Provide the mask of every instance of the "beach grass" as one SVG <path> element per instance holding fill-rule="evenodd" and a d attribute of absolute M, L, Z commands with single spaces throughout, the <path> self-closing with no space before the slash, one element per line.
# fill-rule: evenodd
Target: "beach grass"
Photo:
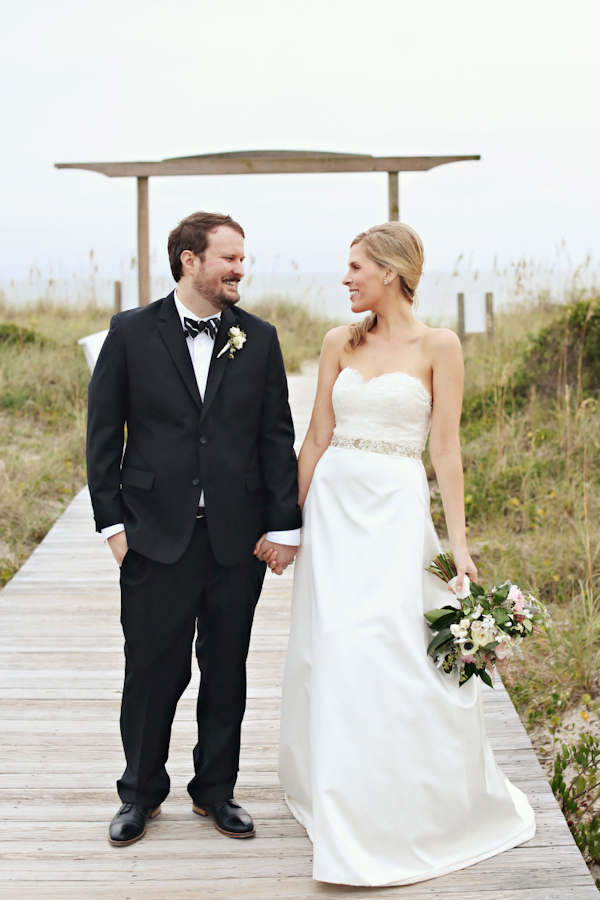
<path fill-rule="evenodd" d="M 566 304 L 537 303 L 506 311 L 497 317 L 495 341 L 480 335 L 468 336 L 465 347 L 466 381 L 462 439 L 469 544 L 483 585 L 497 583 L 509 578 L 547 603 L 552 617 L 546 629 L 528 642 L 524 663 L 516 660 L 509 665 L 512 683 L 507 685 L 525 723 L 533 728 L 536 722 L 556 713 L 558 694 L 562 710 L 577 706 L 582 696 L 600 693 L 600 408 L 600 302 L 593 297 Z M 444 519 L 433 471 L 428 465 L 432 488 L 432 513 L 438 530 L 444 538 Z"/>

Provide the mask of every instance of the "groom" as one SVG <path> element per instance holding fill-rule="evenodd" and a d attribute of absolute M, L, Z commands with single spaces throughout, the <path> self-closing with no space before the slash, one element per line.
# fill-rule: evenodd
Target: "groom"
<path fill-rule="evenodd" d="M 168 236 L 169 261 L 177 287 L 167 298 L 114 316 L 90 383 L 88 425 L 88 478 L 97 530 L 102 532 L 121 568 L 121 620 L 124 632 L 126 664 L 121 713 L 121 730 L 127 768 L 116 786 L 123 804 L 110 824 L 109 843 L 122 846 L 139 840 L 169 792 L 170 781 L 165 767 L 176 706 L 191 677 L 191 649 L 194 638 L 201 679 L 197 708 L 198 740 L 193 754 L 195 774 L 188 786 L 196 814 L 212 817 L 218 830 L 232 838 L 254 836 L 253 819 L 232 799 L 239 764 L 240 730 L 246 702 L 246 660 L 254 611 L 267 567 L 254 553 L 256 541 L 267 531 L 260 558 L 273 548 L 270 565 L 279 574 L 294 559 L 302 517 L 297 502 L 296 457 L 284 366 L 275 327 L 236 307 L 239 283 L 244 275 L 244 231 L 230 216 L 198 212 L 183 220 Z"/>

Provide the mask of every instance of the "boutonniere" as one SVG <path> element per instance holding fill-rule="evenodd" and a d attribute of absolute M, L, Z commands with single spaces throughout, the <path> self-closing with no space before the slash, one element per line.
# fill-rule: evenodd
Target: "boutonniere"
<path fill-rule="evenodd" d="M 239 326 L 233 326 L 228 333 L 228 341 L 217 355 L 217 359 L 227 351 L 229 351 L 229 358 L 232 359 L 236 351 L 242 348 L 247 339 L 244 330 L 243 332 Z"/>

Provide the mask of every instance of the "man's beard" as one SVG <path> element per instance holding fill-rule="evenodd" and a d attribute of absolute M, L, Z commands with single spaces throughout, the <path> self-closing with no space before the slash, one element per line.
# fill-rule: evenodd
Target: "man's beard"
<path fill-rule="evenodd" d="M 220 282 L 209 282 L 200 276 L 195 278 L 193 282 L 193 288 L 218 311 L 222 311 L 230 308 L 240 301 L 239 291 L 236 299 L 224 292 Z"/>

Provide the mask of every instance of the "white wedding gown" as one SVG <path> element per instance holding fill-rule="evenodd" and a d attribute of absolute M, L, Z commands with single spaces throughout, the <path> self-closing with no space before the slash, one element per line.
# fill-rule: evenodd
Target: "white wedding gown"
<path fill-rule="evenodd" d="M 340 374 L 332 391 L 336 423 L 332 444 L 318 462 L 304 509 L 303 541 L 296 562 L 290 638 L 283 689 L 279 773 L 290 810 L 314 843 L 314 878 L 326 882 L 370 886 L 414 883 L 460 869 L 522 843 L 535 835 L 534 814 L 524 794 L 510 784 L 497 766 L 486 736 L 478 678 L 459 688 L 457 677 L 439 671 L 425 652 L 431 635 L 422 613 L 451 601 L 446 585 L 424 569 L 441 550 L 430 515 L 427 477 L 421 459 L 431 419 L 431 397 L 418 379 L 398 371 L 365 382 L 357 371 L 347 367 Z"/>

